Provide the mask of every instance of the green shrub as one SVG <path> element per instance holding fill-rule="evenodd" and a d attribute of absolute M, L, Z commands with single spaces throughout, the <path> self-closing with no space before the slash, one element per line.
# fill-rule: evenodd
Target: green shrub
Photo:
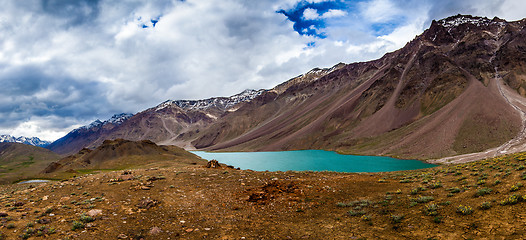
<path fill-rule="evenodd" d="M 507 198 L 501 201 L 500 204 L 503 205 L 513 205 L 519 202 L 522 198 L 521 196 L 514 194 L 512 195 L 511 195 Z"/>
<path fill-rule="evenodd" d="M 459 205 L 456 212 L 461 214 L 464 215 L 469 215 L 473 213 L 473 208 L 469 206 L 465 205 Z"/>
<path fill-rule="evenodd" d="M 478 197 L 486 195 L 491 193 L 492 191 L 492 189 L 488 188 L 480 188 L 482 189 L 478 189 L 475 194 L 475 197 Z"/>
<path fill-rule="evenodd" d="M 95 220 L 92 217 L 84 214 L 81 214 L 79 218 L 80 221 L 84 223 L 87 223 L 92 222 Z"/>
<path fill-rule="evenodd" d="M 442 187 L 442 186 L 441 182 L 437 182 L 433 183 L 430 187 L 430 188 L 434 189 Z"/>
<path fill-rule="evenodd" d="M 85 227 L 84 223 L 77 221 L 73 221 L 72 226 L 72 230 L 83 229 Z"/>
<path fill-rule="evenodd" d="M 510 188 L 510 192 L 518 191 L 522 186 L 522 184 L 520 183 L 519 183 L 512 185 Z"/>
<path fill-rule="evenodd" d="M 396 223 L 395 224 L 402 222 L 401 221 L 404 217 L 404 215 L 393 215 L 395 214 L 391 215 L 391 219 L 392 223 Z"/>
<path fill-rule="evenodd" d="M 480 209 L 486 210 L 491 208 L 491 203 L 489 202 L 484 202 L 480 205 Z"/>
<path fill-rule="evenodd" d="M 430 196 L 421 196 L 415 200 L 417 201 L 415 202 L 422 203 L 426 203 L 434 200 L 434 197 Z"/>
<path fill-rule="evenodd" d="M 361 216 L 366 214 L 366 212 L 364 211 L 355 211 L 351 210 L 347 213 L 351 216 Z"/>
<path fill-rule="evenodd" d="M 438 205 L 433 203 L 429 204 L 427 204 L 424 211 L 426 215 L 430 216 L 434 216 L 438 215 L 437 209 L 438 211 Z"/>

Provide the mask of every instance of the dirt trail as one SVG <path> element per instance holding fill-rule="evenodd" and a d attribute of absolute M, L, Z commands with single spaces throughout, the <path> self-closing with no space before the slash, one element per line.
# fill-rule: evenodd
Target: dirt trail
<path fill-rule="evenodd" d="M 495 79 L 491 82 L 489 87 L 496 87 L 502 96 L 513 109 L 519 113 L 522 123 L 521 129 L 517 136 L 500 146 L 480 152 L 460 155 L 433 160 L 428 161 L 432 163 L 452 164 L 476 161 L 482 159 L 501 155 L 526 151 L 526 98 L 522 97 L 515 91 L 506 86 L 496 68 L 495 69 Z"/>

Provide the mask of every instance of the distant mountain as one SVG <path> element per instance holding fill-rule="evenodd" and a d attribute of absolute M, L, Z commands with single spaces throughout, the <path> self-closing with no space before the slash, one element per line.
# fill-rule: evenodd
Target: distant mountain
<path fill-rule="evenodd" d="M 107 140 L 95 149 L 83 149 L 73 155 L 63 158 L 58 161 L 51 163 L 44 169 L 40 171 L 50 177 L 49 173 L 55 177 L 65 176 L 63 174 L 73 173 L 77 170 L 82 170 L 89 169 L 93 170 L 100 169 L 123 169 L 136 168 L 159 167 L 169 167 L 202 164 L 206 163 L 206 161 L 197 156 L 178 147 L 174 146 L 160 146 L 148 140 L 138 141 L 132 141 L 120 139 L 114 140 Z"/>
<path fill-rule="evenodd" d="M 68 155 L 73 154 L 83 148 L 94 148 L 102 144 L 104 140 L 113 139 L 125 139 L 134 141 L 147 139 L 163 145 L 176 145 L 181 147 L 192 148 L 187 141 L 182 140 L 183 136 L 190 138 L 196 134 L 203 128 L 211 124 L 228 112 L 235 111 L 240 104 L 247 102 L 262 94 L 266 90 L 246 90 L 241 93 L 228 97 L 220 97 L 201 100 L 169 100 L 164 102 L 159 105 L 133 115 L 127 114 L 119 114 L 106 121 L 97 120 L 89 125 L 73 130 L 64 137 L 54 142 L 47 148 L 62 155 Z"/>
<path fill-rule="evenodd" d="M 262 151 L 308 149 L 321 149 L 336 150 L 347 153 L 387 155 L 408 158 L 437 158 L 484 151 L 487 156 L 526 150 L 526 42 L 526 20 L 508 22 L 501 19 L 458 15 L 432 22 L 431 27 L 400 49 L 373 61 L 347 64 L 340 63 L 331 68 L 321 69 L 317 68 L 268 90 L 249 91 L 227 98 L 215 98 L 193 101 L 188 100 L 168 101 L 139 113 L 104 131 L 92 131 L 80 134 L 72 133 L 52 144 L 54 151 L 64 154 L 79 150 L 83 147 L 95 148 L 106 139 L 120 138 L 134 140 L 147 139 L 159 144 L 171 144 L 191 149 L 238 151 Z"/>
<path fill-rule="evenodd" d="M 22 137 L 16 137 L 8 135 L 0 135 L 0 142 L 8 142 L 21 143 L 29 145 L 41 147 L 45 147 L 51 143 L 52 142 L 42 140 L 37 137 L 29 137 L 31 138 L 20 136 Z"/>
<path fill-rule="evenodd" d="M 208 110 L 213 108 L 224 111 L 230 110 L 236 105 L 242 102 L 246 102 L 251 100 L 260 95 L 265 90 L 255 90 L 247 89 L 241 93 L 234 95 L 230 97 L 220 97 L 212 98 L 201 100 L 170 100 L 166 101 L 155 107 L 155 111 L 163 110 L 163 108 L 176 106 L 182 109 L 187 110 Z"/>
<path fill-rule="evenodd" d="M 55 141 L 47 146 L 47 148 L 55 152 L 63 155 L 67 155 L 72 154 L 87 146 L 86 142 L 91 143 L 96 141 L 99 137 L 104 135 L 109 132 L 114 128 L 120 125 L 128 119 L 133 116 L 132 114 L 122 113 L 112 116 L 109 120 L 102 121 L 98 119 L 88 125 L 80 127 L 71 131 L 65 136 Z"/>

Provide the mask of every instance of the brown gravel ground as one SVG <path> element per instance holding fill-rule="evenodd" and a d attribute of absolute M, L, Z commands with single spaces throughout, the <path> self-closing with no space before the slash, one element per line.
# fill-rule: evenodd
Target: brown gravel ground
<path fill-rule="evenodd" d="M 210 169 L 200 166 L 159 169 L 147 169 L 96 173 L 57 182 L 7 185 L 0 186 L 0 231 L 2 239 L 372 239 L 524 239 L 526 222 L 526 188 L 520 184 L 526 182 L 524 162 L 526 154 L 516 154 L 504 157 L 459 165 L 445 166 L 422 170 L 387 173 L 359 174 L 324 172 L 259 172 L 222 168 Z M 481 205 L 489 205 L 489 209 L 483 210 Z"/>

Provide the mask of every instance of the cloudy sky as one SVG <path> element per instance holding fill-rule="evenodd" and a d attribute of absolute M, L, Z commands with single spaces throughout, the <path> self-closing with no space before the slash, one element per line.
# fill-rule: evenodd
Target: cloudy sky
<path fill-rule="evenodd" d="M 396 50 L 427 28 L 431 21 L 459 13 L 516 20 L 526 17 L 526 7 L 521 0 L 354 0 L 350 1 L 334 0 L 182 0 L 178 1 L 158 0 L 147 1 L 141 0 L 5 0 L 0 9 L 0 134 L 35 136 L 48 140 L 55 140 L 75 128 L 97 119 L 107 119 L 117 112 L 135 113 L 169 99 L 199 99 L 217 96 L 229 96 L 247 89 L 269 88 L 316 67 L 330 67 L 340 62 L 348 63 L 375 59 L 390 51 Z"/>

